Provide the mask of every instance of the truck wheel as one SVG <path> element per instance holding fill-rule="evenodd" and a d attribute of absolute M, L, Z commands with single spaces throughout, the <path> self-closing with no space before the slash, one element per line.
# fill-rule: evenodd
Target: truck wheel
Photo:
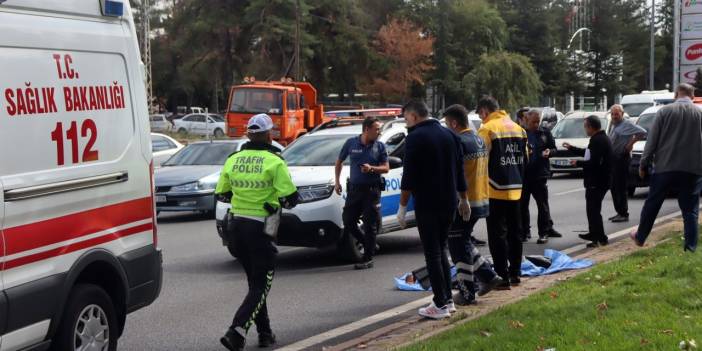
<path fill-rule="evenodd" d="M 636 187 L 630 187 L 627 189 L 627 193 L 629 197 L 633 197 L 634 196 L 636 191 Z"/>
<path fill-rule="evenodd" d="M 364 253 L 364 249 L 362 244 L 357 241 L 352 235 L 347 235 L 343 238 L 342 238 L 337 247 L 338 252 L 344 259 L 353 263 L 358 263 L 362 262 Z"/>
<path fill-rule="evenodd" d="M 68 350 L 72 351 L 85 350 L 100 350 L 115 351 L 117 347 L 118 329 L 117 314 L 111 298 L 101 287 L 91 284 L 78 284 L 73 289 L 68 299 L 64 313 L 52 345 L 52 350 Z"/>
<path fill-rule="evenodd" d="M 219 129 L 215 129 L 213 135 L 217 138 L 222 138 L 224 136 L 224 132 L 220 129 L 218 128 Z"/>

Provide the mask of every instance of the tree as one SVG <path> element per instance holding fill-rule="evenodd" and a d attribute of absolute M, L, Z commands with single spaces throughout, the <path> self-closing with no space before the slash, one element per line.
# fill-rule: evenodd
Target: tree
<path fill-rule="evenodd" d="M 475 68 L 463 78 L 463 84 L 466 88 L 465 94 L 476 99 L 482 95 L 490 95 L 495 97 L 506 110 L 514 111 L 520 107 L 536 103 L 542 88 L 542 84 L 534 67 L 524 55 L 505 52 L 482 54 Z"/>
<path fill-rule="evenodd" d="M 414 84 L 423 84 L 425 75 L 433 68 L 430 61 L 434 39 L 424 34 L 423 30 L 404 20 L 393 19 L 381 28 L 374 43 L 379 57 L 384 61 L 384 69 L 379 72 L 380 76 L 372 79 L 370 84 L 366 85 L 365 89 L 369 92 L 377 95 L 380 101 L 402 102 L 408 98 L 410 90 Z"/>

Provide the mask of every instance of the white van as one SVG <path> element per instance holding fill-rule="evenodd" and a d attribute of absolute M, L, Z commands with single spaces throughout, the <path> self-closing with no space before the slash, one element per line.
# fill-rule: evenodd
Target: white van
<path fill-rule="evenodd" d="M 152 303 L 160 292 L 162 271 L 160 251 L 157 246 L 153 196 L 149 123 L 144 78 L 129 1 L 113 0 L 0 0 L 0 126 L 0 351 L 27 350 L 116 350 L 127 314 Z"/>
<path fill-rule="evenodd" d="M 670 103 L 674 100 L 674 93 L 664 90 L 659 91 L 644 91 L 640 94 L 627 95 L 623 96 L 621 103 L 626 113 L 632 118 L 638 118 L 645 109 L 658 105 L 662 105 Z"/>

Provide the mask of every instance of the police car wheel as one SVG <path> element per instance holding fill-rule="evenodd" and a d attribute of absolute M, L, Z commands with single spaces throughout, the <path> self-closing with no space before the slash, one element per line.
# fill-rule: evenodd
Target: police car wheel
<path fill-rule="evenodd" d="M 117 313 L 110 297 L 101 287 L 91 284 L 78 284 L 73 289 L 69 297 L 56 335 L 52 344 L 52 350 L 84 351 L 101 350 L 115 351 L 117 349 L 118 327 Z"/>
<path fill-rule="evenodd" d="M 362 244 L 357 241 L 353 236 L 347 234 L 340 242 L 337 247 L 339 253 L 344 259 L 353 263 L 358 263 L 362 262 L 364 253 L 364 249 Z"/>
<path fill-rule="evenodd" d="M 220 138 L 224 136 L 224 132 L 220 129 L 215 129 L 214 132 L 214 136 L 218 138 Z"/>
<path fill-rule="evenodd" d="M 236 258 L 235 249 L 235 247 L 233 243 L 228 243 L 226 247 L 232 257 Z"/>
<path fill-rule="evenodd" d="M 629 197 L 633 197 L 634 196 L 636 191 L 636 187 L 629 187 L 627 190 L 628 195 Z"/>

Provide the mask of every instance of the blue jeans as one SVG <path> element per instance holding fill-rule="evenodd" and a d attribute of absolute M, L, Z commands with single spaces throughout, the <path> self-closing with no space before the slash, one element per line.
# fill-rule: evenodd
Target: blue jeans
<path fill-rule="evenodd" d="M 666 173 L 652 174 L 650 184 L 649 193 L 642 210 L 640 222 L 637 234 L 637 240 L 642 243 L 646 240 L 651 231 L 656 218 L 668 192 L 673 191 L 677 192 L 679 206 L 681 210 L 684 222 L 685 250 L 695 251 L 697 246 L 699 230 L 698 224 L 699 210 L 699 200 L 702 189 L 702 176 L 685 172 L 664 172 Z"/>

